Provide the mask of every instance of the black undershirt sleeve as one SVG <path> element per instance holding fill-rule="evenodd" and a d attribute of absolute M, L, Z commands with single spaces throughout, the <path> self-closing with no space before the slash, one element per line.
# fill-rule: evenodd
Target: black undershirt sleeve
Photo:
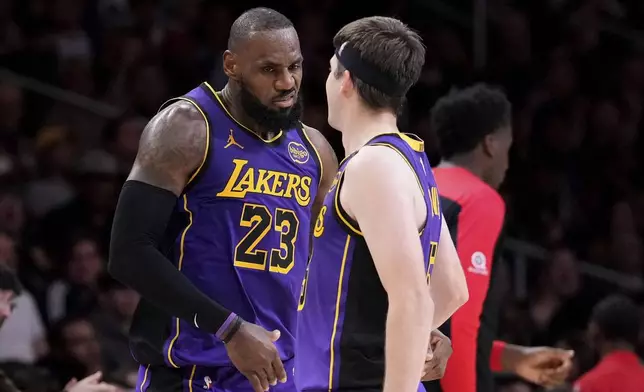
<path fill-rule="evenodd" d="M 231 312 L 208 297 L 190 282 L 159 250 L 159 245 L 167 227 L 178 198 L 171 192 L 142 182 L 129 180 L 125 183 L 120 194 L 112 227 L 108 270 L 112 276 L 138 292 L 141 296 L 169 314 L 185 321 L 205 331 L 214 333 L 225 323 Z"/>

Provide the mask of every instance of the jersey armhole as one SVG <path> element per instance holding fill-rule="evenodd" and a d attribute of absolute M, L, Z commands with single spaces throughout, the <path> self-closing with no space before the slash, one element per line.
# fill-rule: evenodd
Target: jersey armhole
<path fill-rule="evenodd" d="M 336 188 L 333 202 L 335 215 L 341 227 L 342 227 L 346 230 L 348 234 L 353 235 L 364 236 L 360 230 L 358 223 L 352 218 L 349 215 L 346 211 L 341 205 L 340 196 L 341 189 L 344 181 L 345 168 L 340 174 Z"/>
<path fill-rule="evenodd" d="M 173 103 L 181 101 L 188 102 L 194 106 L 204 119 L 206 126 L 206 144 L 201 162 L 197 169 L 190 176 L 182 193 L 185 194 L 198 182 L 206 168 L 207 168 L 211 160 L 211 122 L 205 110 L 192 98 L 184 96 L 169 99 L 163 104 L 162 104 L 157 113 L 166 108 Z"/>
<path fill-rule="evenodd" d="M 323 179 L 324 171 L 321 156 L 318 150 L 313 143 L 309 137 L 303 123 L 300 122 L 296 129 L 302 141 L 310 152 L 313 152 L 312 156 L 317 166 L 318 178 L 318 190 L 320 186 Z"/>

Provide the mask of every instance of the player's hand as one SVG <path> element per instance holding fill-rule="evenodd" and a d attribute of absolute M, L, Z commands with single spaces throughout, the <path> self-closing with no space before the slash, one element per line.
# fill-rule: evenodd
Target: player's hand
<path fill-rule="evenodd" d="M 65 392 L 116 392 L 117 388 L 113 386 L 100 381 L 102 375 L 100 371 L 99 371 L 79 381 L 75 379 L 70 380 L 67 384 L 64 389 Z"/>
<path fill-rule="evenodd" d="M 278 340 L 280 336 L 279 330 L 268 331 L 261 327 L 252 323 L 242 322 L 240 328 L 226 345 L 226 349 L 229 357 L 234 365 L 244 376 L 248 378 L 253 387 L 255 392 L 269 391 L 269 385 L 276 385 L 278 380 L 283 383 L 287 381 L 287 375 L 276 348 L 274 342 Z"/>
<path fill-rule="evenodd" d="M 431 332 L 430 342 L 423 372 L 422 381 L 430 381 L 442 378 L 444 375 L 448 360 L 452 354 L 453 351 L 451 341 L 448 337 L 438 330 L 435 330 Z"/>
<path fill-rule="evenodd" d="M 574 351 L 547 347 L 536 347 L 532 348 L 525 348 L 523 354 L 517 360 L 513 367 L 515 373 L 526 380 L 541 386 L 548 388 L 559 386 L 565 382 L 572 369 L 572 359 L 574 355 Z"/>

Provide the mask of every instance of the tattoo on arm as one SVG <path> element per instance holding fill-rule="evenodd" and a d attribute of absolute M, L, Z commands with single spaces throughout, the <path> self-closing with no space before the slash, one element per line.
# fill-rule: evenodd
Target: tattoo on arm
<path fill-rule="evenodd" d="M 204 118 L 197 108 L 188 101 L 178 101 L 161 111 L 148 123 L 141 136 L 138 153 L 128 180 L 136 180 L 168 190 L 179 196 L 182 192 L 190 177 L 202 162 L 207 145 L 207 126 Z"/>

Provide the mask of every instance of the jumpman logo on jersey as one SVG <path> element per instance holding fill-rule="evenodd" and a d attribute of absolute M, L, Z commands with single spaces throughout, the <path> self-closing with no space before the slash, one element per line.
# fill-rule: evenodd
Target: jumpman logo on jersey
<path fill-rule="evenodd" d="M 240 149 L 244 149 L 244 147 L 235 141 L 233 134 L 233 130 L 231 129 L 230 128 L 229 135 L 229 136 L 227 140 L 227 144 L 223 147 L 226 148 L 227 148 L 233 145 L 234 145 L 240 148 Z"/>

